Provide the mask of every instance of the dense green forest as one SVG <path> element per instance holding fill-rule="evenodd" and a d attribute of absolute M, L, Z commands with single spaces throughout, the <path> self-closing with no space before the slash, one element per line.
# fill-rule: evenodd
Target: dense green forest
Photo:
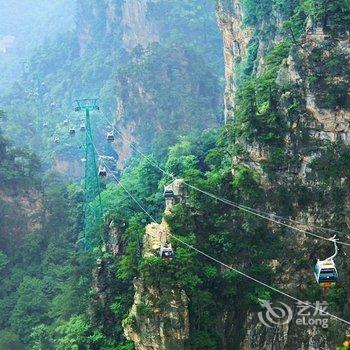
<path fill-rule="evenodd" d="M 267 344 L 283 349 L 336 349 L 347 334 L 348 326 L 330 318 L 328 328 L 299 328 L 292 323 L 282 336 L 277 325 L 273 330 L 281 339 L 272 339 L 256 320 L 256 314 L 262 310 L 261 301 L 289 301 L 279 295 L 278 289 L 308 302 L 327 301 L 329 313 L 350 321 L 348 246 L 342 245 L 336 261 L 340 277 L 338 282 L 326 291 L 315 280 L 312 270 L 316 260 L 331 253 L 333 246 L 326 242 L 300 233 L 301 228 L 326 238 L 336 229 L 342 242 L 348 241 L 350 147 L 348 141 L 348 126 L 340 128 L 348 120 L 349 56 L 344 48 L 348 47 L 350 11 L 348 1 L 317 2 L 313 0 L 246 0 L 239 2 L 228 0 L 214 2 L 199 0 L 143 1 L 145 13 L 123 1 L 76 0 L 76 29 L 53 36 L 49 33 L 45 42 L 33 48 L 33 53 L 23 66 L 21 78 L 1 91 L 0 144 L 0 350 L 132 350 L 144 349 L 175 350 L 268 349 Z M 103 208 L 103 219 L 89 249 L 82 249 L 77 240 L 84 235 L 88 177 L 84 179 L 84 147 L 88 143 L 79 129 L 84 116 L 74 111 L 74 99 L 84 97 L 99 97 L 100 111 L 91 113 L 95 157 L 94 174 L 101 170 L 101 154 L 113 158 L 113 171 L 108 168 L 108 177 L 98 179 L 100 192 L 91 205 Z M 174 251 L 174 258 L 169 261 L 162 258 L 157 250 L 149 248 L 148 225 L 163 218 L 171 233 L 167 238 Z M 233 54 L 235 98 L 234 121 L 223 126 L 224 66 L 228 64 L 227 56 Z M 146 44 L 141 42 L 130 49 L 127 34 L 134 24 L 126 14 L 126 6 L 143 18 L 153 40 Z M 165 209 L 163 190 L 175 177 L 186 182 L 186 200 Z M 249 39 L 234 31 L 237 49 L 222 56 L 222 40 L 217 19 L 225 37 L 225 30 L 247 30 Z M 183 311 L 189 321 L 187 326 L 167 311 L 172 308 Z M 284 224 L 295 218 L 305 224 L 280 225 L 268 220 L 280 215 Z M 123 155 L 123 141 L 133 150 L 120 168 L 118 161 Z M 235 268 L 272 287 L 267 288 L 237 273 Z M 109 124 L 115 125 L 115 142 L 107 143 L 106 132 L 113 130 Z M 179 295 L 185 295 L 183 305 L 172 305 Z M 204 256 L 201 251 L 226 264 L 220 265 Z M 242 12 L 240 27 L 232 25 Z M 68 132 L 73 126 L 76 131 L 74 138 Z M 329 119 L 337 121 L 333 131 Z M 322 41 L 317 36 L 322 28 Z M 332 116 L 322 121 L 324 114 Z"/>

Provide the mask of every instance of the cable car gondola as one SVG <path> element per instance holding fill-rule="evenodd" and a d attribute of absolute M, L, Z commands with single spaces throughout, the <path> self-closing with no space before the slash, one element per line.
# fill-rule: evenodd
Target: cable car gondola
<path fill-rule="evenodd" d="M 334 260 L 334 259 L 338 253 L 337 240 L 335 235 L 331 240 L 334 242 L 335 251 L 333 255 L 330 257 L 324 260 L 318 260 L 315 266 L 314 271 L 316 282 L 326 287 L 328 287 L 331 285 L 336 283 L 338 279 L 338 274 Z"/>
<path fill-rule="evenodd" d="M 164 187 L 164 197 L 167 198 L 172 198 L 174 197 L 174 193 L 172 184 L 165 186 Z"/>
<path fill-rule="evenodd" d="M 170 243 L 169 245 L 165 246 L 162 245 L 160 249 L 160 257 L 164 260 L 168 260 L 166 261 L 172 260 L 174 256 L 174 252 Z"/>
<path fill-rule="evenodd" d="M 113 142 L 115 140 L 114 136 L 112 132 L 109 132 L 107 135 L 107 141 L 109 142 Z"/>
<path fill-rule="evenodd" d="M 98 173 L 100 178 L 106 178 L 107 176 L 107 172 L 106 167 L 102 166 L 100 166 L 99 169 L 99 173 Z"/>

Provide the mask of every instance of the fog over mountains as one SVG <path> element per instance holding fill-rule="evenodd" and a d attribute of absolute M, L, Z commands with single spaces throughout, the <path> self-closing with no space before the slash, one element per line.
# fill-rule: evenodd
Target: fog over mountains
<path fill-rule="evenodd" d="M 75 1 L 63 0 L 0 0 L 0 66 L 2 73 L 1 75 L 5 82 L 13 81 L 14 78 L 18 77 L 20 67 L 19 62 L 29 56 L 32 51 L 47 38 L 74 28 L 74 15 L 76 7 Z"/>

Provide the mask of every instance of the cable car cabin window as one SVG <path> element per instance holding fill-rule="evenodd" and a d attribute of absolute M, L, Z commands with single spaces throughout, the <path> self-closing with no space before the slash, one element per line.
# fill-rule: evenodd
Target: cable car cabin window
<path fill-rule="evenodd" d="M 169 250 L 165 250 L 164 252 L 163 250 L 162 257 L 165 259 L 171 259 L 173 256 L 173 252 Z"/>
<path fill-rule="evenodd" d="M 174 254 L 173 250 L 171 246 L 167 247 L 162 246 L 160 249 L 160 256 L 163 258 L 161 259 L 170 260 L 173 258 Z"/>
<path fill-rule="evenodd" d="M 338 277 L 337 272 L 335 269 L 323 269 L 320 271 L 319 278 L 319 282 L 330 281 L 336 281 Z"/>
<path fill-rule="evenodd" d="M 165 191 L 164 193 L 164 197 L 169 198 L 175 197 L 174 196 L 174 192 L 172 191 Z"/>
<path fill-rule="evenodd" d="M 114 135 L 111 133 L 110 132 L 107 136 L 107 141 L 112 142 L 114 141 Z"/>

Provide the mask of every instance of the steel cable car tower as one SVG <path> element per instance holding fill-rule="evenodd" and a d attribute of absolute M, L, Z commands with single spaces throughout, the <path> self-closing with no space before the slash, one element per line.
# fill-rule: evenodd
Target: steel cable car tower
<path fill-rule="evenodd" d="M 76 105 L 75 111 L 85 111 L 85 173 L 84 196 L 84 221 L 83 236 L 79 237 L 78 246 L 80 246 L 83 242 L 84 250 L 87 251 L 91 250 L 93 246 L 99 245 L 100 243 L 105 241 L 102 229 L 102 224 L 103 212 L 100 191 L 100 184 L 98 174 L 98 168 L 96 158 L 96 152 L 93 140 L 91 126 L 90 111 L 94 111 L 99 110 L 98 103 L 98 99 L 80 99 L 82 100 L 76 100 L 77 107 Z"/>

